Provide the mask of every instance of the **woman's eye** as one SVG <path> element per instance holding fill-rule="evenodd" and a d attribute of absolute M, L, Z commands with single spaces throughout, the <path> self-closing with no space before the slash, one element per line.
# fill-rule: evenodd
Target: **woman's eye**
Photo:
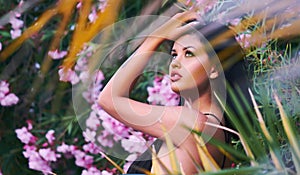
<path fill-rule="evenodd" d="M 176 53 L 172 53 L 171 55 L 173 60 L 174 59 L 178 56 L 177 55 Z"/>
<path fill-rule="evenodd" d="M 193 57 L 195 55 L 190 51 L 186 51 L 185 54 L 186 57 Z"/>

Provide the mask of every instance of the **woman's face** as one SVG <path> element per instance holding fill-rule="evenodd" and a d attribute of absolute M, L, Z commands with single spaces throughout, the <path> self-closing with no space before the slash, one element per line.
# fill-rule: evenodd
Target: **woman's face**
<path fill-rule="evenodd" d="M 185 35 L 176 40 L 172 49 L 171 54 L 173 59 L 169 67 L 169 74 L 171 81 L 171 87 L 174 92 L 178 93 L 191 90 L 194 91 L 196 87 L 198 92 L 205 91 L 209 84 L 209 75 L 211 71 L 211 65 L 206 51 L 204 46 L 196 35 Z"/>

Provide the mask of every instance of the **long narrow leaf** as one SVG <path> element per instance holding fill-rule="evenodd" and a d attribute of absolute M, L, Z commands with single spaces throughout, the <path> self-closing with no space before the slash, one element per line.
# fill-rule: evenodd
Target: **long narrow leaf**
<path fill-rule="evenodd" d="M 163 126 L 161 126 L 164 132 L 164 135 L 169 152 L 170 150 L 169 156 L 171 164 L 172 170 L 172 171 L 174 174 L 178 174 L 180 172 L 180 168 L 178 162 L 178 160 L 175 153 L 175 149 L 171 139 L 169 135 L 168 135 L 165 127 Z"/>
<path fill-rule="evenodd" d="M 233 174 L 240 175 L 244 175 L 255 174 L 259 174 L 260 170 L 262 172 L 265 167 L 261 166 L 256 166 L 252 167 L 245 167 L 233 169 L 226 169 L 216 172 L 209 172 L 201 173 L 201 175 L 235 175 Z"/>
<path fill-rule="evenodd" d="M 248 156 L 232 147 L 230 145 L 213 138 L 212 138 L 209 136 L 207 136 L 203 133 L 193 130 L 191 131 L 198 135 L 201 135 L 206 142 L 207 139 L 208 143 L 209 143 L 219 148 L 221 148 L 225 150 L 229 155 L 234 156 L 234 158 L 239 159 L 242 161 L 249 161 L 251 160 Z"/>
<path fill-rule="evenodd" d="M 104 157 L 105 157 L 106 161 L 107 160 L 115 167 L 123 174 L 125 173 L 123 169 L 115 162 L 104 153 L 102 152 L 99 153 Z"/>
<path fill-rule="evenodd" d="M 256 112 L 259 123 L 263 133 L 270 145 L 272 145 L 274 143 L 273 139 L 268 130 L 263 119 L 262 115 L 259 110 L 258 107 L 258 106 L 254 98 L 253 94 L 250 89 L 247 90 L 249 91 L 254 107 L 254 108 Z M 282 163 L 279 158 L 280 156 L 275 153 L 274 148 L 273 146 L 270 146 L 270 151 L 271 157 L 275 166 L 277 170 L 282 171 L 283 169 Z"/>
<path fill-rule="evenodd" d="M 225 111 L 229 118 L 233 123 L 239 132 L 240 134 L 240 138 L 241 142 L 246 153 L 251 159 L 252 160 L 251 163 L 252 165 L 256 165 L 257 163 L 253 160 L 255 160 L 254 156 L 250 148 L 245 139 L 246 138 L 248 138 L 243 127 L 244 126 L 240 124 L 237 118 L 230 109 L 225 107 L 224 102 L 217 96 L 219 95 L 215 95 L 221 106 Z M 245 136 L 246 136 L 247 137 L 243 137 Z"/>
<path fill-rule="evenodd" d="M 160 166 L 158 161 L 157 154 L 155 152 L 155 148 L 152 147 L 152 167 L 154 174 L 162 174 L 162 173 L 159 166 Z"/>
<path fill-rule="evenodd" d="M 196 146 L 203 166 L 205 171 L 210 171 L 217 172 L 215 171 L 220 170 L 220 168 L 216 162 L 207 149 L 207 148 L 202 138 L 200 138 L 202 137 L 195 134 L 194 136 L 197 142 L 198 142 Z"/>
<path fill-rule="evenodd" d="M 296 131 L 292 125 L 290 120 L 285 112 L 281 103 L 276 93 L 274 93 L 274 97 L 279 109 L 280 114 L 282 121 L 283 126 L 287 136 L 292 149 L 294 153 L 293 156 L 294 163 L 297 171 L 299 174 L 300 170 L 300 153 L 299 136 L 298 138 L 295 132 Z"/>
<path fill-rule="evenodd" d="M 254 119 L 255 115 L 250 115 L 249 117 L 246 113 L 237 111 L 237 115 L 234 115 L 234 112 L 231 111 L 233 110 L 228 108 L 230 107 L 226 107 L 228 112 L 228 117 L 229 117 L 231 121 L 233 121 L 234 125 L 240 134 L 242 139 L 242 144 L 252 150 L 253 157 L 261 157 L 262 155 L 266 155 L 263 148 L 258 146 L 259 145 L 263 146 L 258 138 L 258 137 L 252 134 L 256 133 L 253 126 L 255 126 L 258 124 Z M 233 101 L 234 103 L 234 108 L 241 108 L 241 106 L 248 106 L 246 109 L 250 111 L 247 113 L 252 113 L 250 109 L 249 102 L 243 98 L 245 98 L 243 93 L 242 95 L 240 88 L 236 84 L 234 89 L 229 85 L 227 85 L 229 96 Z M 240 102 L 239 98 L 240 98 L 245 102 L 243 103 Z M 252 124 L 252 127 L 244 127 L 249 125 L 251 126 Z M 252 118 L 251 122 L 249 119 L 251 119 Z M 243 111 L 244 108 L 241 109 Z M 248 151 L 250 150 L 245 149 Z"/>

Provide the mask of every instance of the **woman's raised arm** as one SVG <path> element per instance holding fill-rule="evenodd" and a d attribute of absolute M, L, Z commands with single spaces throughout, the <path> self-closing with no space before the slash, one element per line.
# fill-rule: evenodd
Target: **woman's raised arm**
<path fill-rule="evenodd" d="M 156 49 L 165 39 L 173 40 L 177 38 L 185 32 L 190 29 L 192 24 L 182 26 L 183 23 L 196 18 L 195 14 L 191 12 L 184 12 L 176 15 L 169 21 L 151 34 L 151 37 L 147 37 L 141 45 L 118 70 L 103 89 L 99 96 L 98 102 L 103 109 L 112 116 L 126 125 L 156 137 L 162 137 L 164 133 L 161 127 L 162 124 L 174 138 L 180 138 L 179 134 L 186 136 L 187 132 L 181 125 L 185 125 L 189 127 L 193 127 L 198 117 L 199 113 L 195 111 L 181 107 L 167 107 L 150 105 L 129 99 L 129 92 L 134 83 L 136 78 L 142 73 L 146 65 Z M 181 118 L 185 115 L 184 119 Z"/>

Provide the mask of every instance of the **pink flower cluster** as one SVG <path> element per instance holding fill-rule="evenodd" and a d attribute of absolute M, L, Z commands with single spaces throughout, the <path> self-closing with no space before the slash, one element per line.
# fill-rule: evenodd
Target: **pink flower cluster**
<path fill-rule="evenodd" d="M 98 0 L 96 4 L 92 7 L 92 11 L 88 16 L 89 21 L 92 22 L 96 22 L 94 21 L 98 18 L 97 14 L 97 11 L 103 12 L 105 8 L 107 5 L 107 0 Z M 81 2 L 77 4 L 77 7 L 78 9 L 82 7 L 82 3 Z"/>
<path fill-rule="evenodd" d="M 133 129 L 128 127 L 116 120 L 108 114 L 98 105 L 97 100 L 103 86 L 102 82 L 105 78 L 103 73 L 101 70 L 95 71 L 92 75 L 88 69 L 88 58 L 93 54 L 94 50 L 93 45 L 86 45 L 85 49 L 78 55 L 79 57 L 76 64 L 74 69 L 79 75 L 79 80 L 87 86 L 86 91 L 83 92 L 82 95 L 87 102 L 91 105 L 91 111 L 86 121 L 86 127 L 83 132 L 83 136 L 87 143 L 101 145 L 101 147 L 105 147 L 112 148 L 114 145 L 122 140 L 127 139 L 132 135 Z M 145 148 L 140 149 L 132 150 L 128 153 L 139 154 L 145 150 Z M 145 141 L 142 134 L 140 134 L 140 140 Z M 138 143 L 145 146 L 145 142 Z M 128 150 L 126 147 L 124 150 Z"/>
<path fill-rule="evenodd" d="M 53 51 L 49 51 L 48 54 L 53 60 L 56 60 L 61 59 L 67 55 L 67 51 L 58 51 L 58 49 L 57 49 Z"/>
<path fill-rule="evenodd" d="M 105 148 L 105 147 L 112 148 L 116 143 L 120 142 L 125 151 L 136 156 L 143 152 L 147 148 L 145 144 L 146 142 L 143 134 L 139 132 L 134 131 L 133 129 L 126 126 L 115 119 L 108 114 L 95 102 L 92 106 L 92 110 L 89 116 L 86 121 L 86 128 L 83 134 L 85 141 L 94 144 L 100 145 Z M 150 136 L 147 140 L 151 140 Z"/>
<path fill-rule="evenodd" d="M 10 32 L 11 34 L 11 38 L 14 39 L 20 36 L 22 32 L 21 29 L 23 27 L 24 23 L 22 20 L 18 19 L 21 15 L 20 13 L 15 12 L 11 12 L 11 14 L 9 20 L 10 25 L 11 23 L 12 28 Z"/>
<path fill-rule="evenodd" d="M 249 30 L 245 30 L 247 31 L 237 31 L 238 34 L 235 39 L 236 39 L 236 40 L 241 46 L 241 47 L 245 48 L 249 48 L 251 45 L 250 38 L 251 40 L 251 31 Z M 240 24 L 241 20 L 241 18 L 234 18 L 236 19 L 231 19 L 227 21 L 229 25 L 234 26 L 236 26 Z"/>
<path fill-rule="evenodd" d="M 69 82 L 73 85 L 74 85 L 80 82 L 80 79 L 82 82 L 86 82 L 90 76 L 89 74 L 87 62 L 87 58 L 91 56 L 92 55 L 94 51 L 94 47 L 91 45 L 86 45 L 86 46 L 81 53 L 78 54 L 79 57 L 74 68 L 76 70 L 68 69 L 67 70 L 63 67 L 61 67 L 58 72 L 60 77 L 59 80 L 65 82 Z M 49 51 L 48 55 L 49 54 L 53 59 L 59 59 L 65 56 L 67 53 L 66 51 L 62 51 L 60 52 L 56 50 L 54 51 Z M 79 77 L 78 75 L 79 72 Z"/>
<path fill-rule="evenodd" d="M 198 14 L 199 12 L 200 16 L 202 16 L 209 11 L 216 5 L 218 1 L 216 0 L 186 0 L 186 5 L 188 5 L 192 4 L 190 8 L 191 9 L 198 9 Z"/>
<path fill-rule="evenodd" d="M 244 48 L 249 48 L 251 45 L 250 41 L 251 37 L 250 31 L 249 33 L 245 32 L 243 33 L 242 33 L 236 36 L 237 43 L 238 41 L 240 45 Z"/>
<path fill-rule="evenodd" d="M 10 106 L 14 105 L 18 103 L 19 99 L 14 93 L 10 93 L 9 90 L 9 84 L 5 81 L 0 81 L 0 104 L 3 106 Z"/>
<path fill-rule="evenodd" d="M 20 141 L 25 144 L 23 153 L 24 157 L 28 159 L 29 163 L 29 168 L 36 170 L 41 171 L 45 174 L 47 174 L 51 172 L 50 162 L 52 161 L 56 161 L 59 156 L 61 155 L 55 154 L 55 152 L 49 148 L 44 148 L 38 149 L 36 145 L 35 144 L 38 138 L 33 135 L 30 131 L 32 130 L 32 125 L 30 121 L 28 121 L 28 126 L 17 129 L 15 131 Z"/>
<path fill-rule="evenodd" d="M 63 142 L 61 143 L 54 138 L 55 130 L 49 130 L 44 137 L 48 140 L 41 145 L 35 145 L 38 138 L 31 133 L 32 126 L 30 123 L 29 127 L 23 127 L 19 129 L 16 129 L 17 136 L 25 145 L 23 154 L 29 161 L 29 168 L 41 171 L 45 173 L 52 171 L 51 166 L 53 164 L 59 159 L 63 157 L 68 158 L 75 157 L 75 164 L 79 167 L 85 168 L 82 172 L 82 174 L 110 174 L 110 171 L 100 171 L 93 165 L 95 156 L 99 156 L 105 147 L 112 148 L 116 143 L 120 142 L 124 149 L 130 153 L 129 159 L 131 160 L 136 157 L 147 148 L 145 142 L 144 135 L 124 125 L 107 114 L 97 103 L 97 98 L 103 86 L 102 83 L 104 76 L 100 70 L 91 75 L 88 69 L 88 59 L 93 53 L 93 46 L 87 46 L 80 54 L 76 64 L 74 70 L 59 69 L 60 80 L 70 82 L 75 85 L 80 82 L 85 83 L 92 81 L 82 95 L 87 102 L 91 105 L 91 111 L 86 121 L 86 128 L 82 133 L 85 140 L 84 145 L 68 145 Z M 61 54 L 57 51 L 49 54 Z M 54 57 L 58 58 L 58 55 L 51 55 Z"/>
<path fill-rule="evenodd" d="M 106 170 L 100 171 L 94 165 L 94 156 L 100 156 L 101 149 L 93 143 L 85 143 L 82 147 L 74 145 L 68 145 L 63 142 L 59 144 L 55 137 L 55 130 L 49 130 L 45 135 L 46 141 L 41 145 L 37 144 L 38 137 L 35 136 L 31 133 L 32 127 L 31 121 L 27 121 L 28 125 L 27 127 L 23 127 L 15 130 L 18 138 L 21 142 L 25 144 L 23 148 L 24 149 L 23 153 L 24 157 L 28 159 L 28 165 L 30 169 L 32 169 L 43 172 L 44 174 L 48 174 L 52 173 L 52 165 L 56 163 L 57 161 L 63 157 L 67 159 L 75 158 L 75 165 L 84 168 L 82 172 L 83 175 L 105 174 L 110 175 L 113 173 Z"/>
<path fill-rule="evenodd" d="M 76 72 L 71 69 L 64 70 L 66 69 L 62 68 L 61 68 L 58 73 L 59 73 L 59 78 L 60 76 L 59 80 L 65 82 L 71 82 L 72 85 L 74 85 L 78 83 L 80 81 L 78 76 L 77 76 Z"/>
<path fill-rule="evenodd" d="M 148 95 L 147 101 L 152 104 L 156 105 L 175 106 L 179 104 L 180 99 L 179 95 L 172 91 L 171 89 L 169 77 L 167 75 L 161 76 L 159 76 L 155 77 L 153 83 L 153 87 L 147 87 Z"/>

